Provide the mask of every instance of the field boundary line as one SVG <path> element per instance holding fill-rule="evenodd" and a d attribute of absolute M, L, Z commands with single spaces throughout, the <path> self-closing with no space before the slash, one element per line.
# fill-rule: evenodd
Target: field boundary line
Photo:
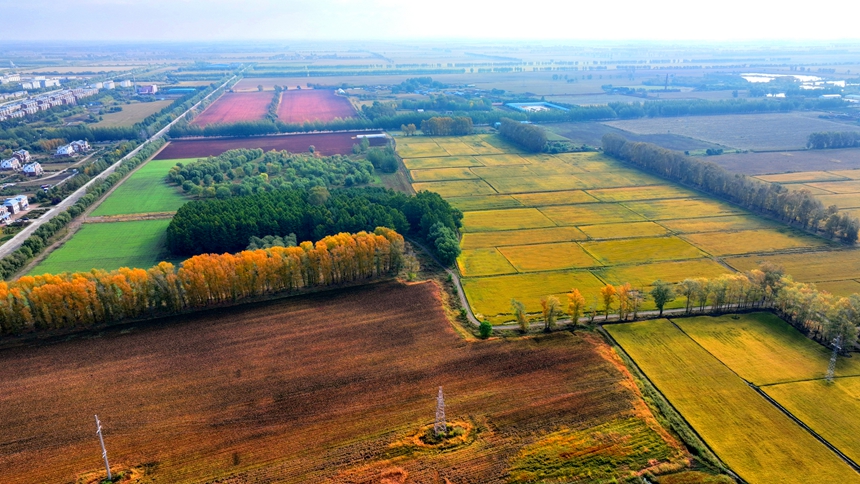
<path fill-rule="evenodd" d="M 778 402 L 767 394 L 757 385 L 740 376 L 738 373 L 687 333 L 670 318 L 666 318 L 677 329 L 685 336 L 718 362 L 762 397 L 812 436 L 826 447 L 833 452 L 856 472 L 860 473 L 860 466 L 855 462 L 844 454 L 836 447 L 813 430 L 805 423 L 789 411 Z"/>

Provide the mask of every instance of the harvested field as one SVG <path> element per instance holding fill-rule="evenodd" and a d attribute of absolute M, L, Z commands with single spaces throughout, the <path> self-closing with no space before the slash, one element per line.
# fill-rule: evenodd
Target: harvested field
<path fill-rule="evenodd" d="M 340 96 L 329 90 L 304 90 L 290 90 L 282 92 L 280 102 L 277 113 L 280 120 L 286 123 L 303 123 L 309 121 L 331 121 L 337 118 L 345 118 L 355 116 L 355 110 L 347 98 Z"/>
<path fill-rule="evenodd" d="M 533 208 L 514 208 L 516 209 L 494 210 L 489 210 L 470 212 L 465 212 L 463 220 L 463 232 L 499 231 L 534 228 L 549 227 L 555 226 L 555 224 L 538 210 Z"/>
<path fill-rule="evenodd" d="M 727 367 L 666 319 L 637 323 L 610 325 L 606 328 L 660 391 L 684 417 L 716 454 L 746 482 L 755 483 L 860 482 L 860 476 L 826 447 L 768 402 Z"/>
<path fill-rule="evenodd" d="M 68 341 L 6 349 L 0 352 L 0 391 L 4 396 L 4 421 L 0 435 L 7 448 L 0 457 L 4 483 L 75 482 L 80 474 L 97 473 L 101 467 L 91 414 L 100 415 L 112 467 L 140 467 L 146 482 L 382 482 L 382 475 L 400 470 L 414 482 L 432 482 L 437 475 L 455 482 L 505 483 L 513 461 L 520 472 L 569 466 L 572 460 L 555 454 L 535 463 L 527 457 L 557 449 L 546 437 L 559 430 L 609 432 L 623 441 L 648 443 L 620 462 L 613 446 L 597 449 L 565 438 L 570 452 L 590 455 L 575 472 L 591 472 L 611 478 L 627 476 L 633 471 L 686 458 L 676 442 L 658 427 L 609 350 L 598 339 L 562 333 L 528 339 L 467 343 L 457 336 L 444 316 L 435 285 L 387 283 L 202 313 L 109 330 Z M 468 420 L 478 432 L 465 446 L 444 452 L 423 449 L 410 442 L 422 426 L 433 421 L 434 398 L 439 385 L 444 387 L 448 420 Z M 122 388 L 122 398 L 104 398 L 106 388 Z M 602 456 L 624 464 L 624 468 L 606 468 Z"/>
<path fill-rule="evenodd" d="M 708 157 L 708 161 L 714 162 L 732 172 L 754 175 L 787 173 L 792 172 L 847 170 L 860 169 L 860 149 L 851 148 L 847 149 L 819 150 L 808 150 L 785 152 L 748 153 L 737 153 Z M 836 131 L 846 131 L 844 126 Z"/>
<path fill-rule="evenodd" d="M 672 236 L 668 237 L 655 237 L 599 241 L 587 241 L 581 243 L 582 247 L 600 262 L 609 265 L 654 262 L 658 261 L 692 259 L 706 256 L 698 248 L 679 238 Z"/>
<path fill-rule="evenodd" d="M 253 121 L 262 120 L 267 114 L 269 105 L 272 101 L 274 95 L 270 92 L 252 92 L 248 93 L 226 93 L 210 105 L 192 121 L 192 124 L 202 126 L 219 123 L 233 123 L 243 121 Z"/>
<path fill-rule="evenodd" d="M 308 151 L 309 146 L 313 145 L 318 153 L 323 155 L 346 154 L 351 154 L 353 145 L 361 142 L 355 136 L 359 134 L 376 134 L 365 132 L 341 132 L 335 133 L 265 136 L 244 138 L 231 138 L 180 140 L 174 140 L 160 152 L 156 159 L 204 158 L 211 156 L 217 156 L 224 152 L 232 149 L 245 148 L 251 149 L 258 148 L 265 151 L 278 150 L 285 150 L 296 153 L 303 153 Z M 387 143 L 387 139 L 375 138 L 369 139 L 371 146 L 383 146 Z"/>
<path fill-rule="evenodd" d="M 151 160 L 137 170 L 126 180 L 92 212 L 91 216 L 105 216 L 134 214 L 174 212 L 188 201 L 175 186 L 167 184 L 165 178 L 170 170 L 176 163 L 194 161 L 195 160 Z"/>
<path fill-rule="evenodd" d="M 714 232 L 684 235 L 684 239 L 712 255 L 719 256 L 771 252 L 801 248 L 819 248 L 828 246 L 826 241 L 818 237 L 811 236 L 799 231 L 793 231 L 787 228 L 780 231 L 773 229 L 764 229 L 760 230 L 749 230 L 734 232 Z"/>
<path fill-rule="evenodd" d="M 860 181 L 856 180 L 848 180 L 844 181 L 839 181 L 819 182 L 807 183 L 808 186 L 833 193 L 838 194 L 843 194 L 856 193 L 860 192 Z"/>
<path fill-rule="evenodd" d="M 162 100 L 164 101 L 142 102 L 121 105 L 122 111 L 114 113 L 106 113 L 102 116 L 102 120 L 92 125 L 95 127 L 108 127 L 131 126 L 142 121 L 147 117 L 158 112 L 173 103 L 173 100 Z"/>
<path fill-rule="evenodd" d="M 467 277 L 495 275 L 516 273 L 517 271 L 507 258 L 494 247 L 489 248 L 467 249 L 462 251 L 457 260 L 457 263 L 460 274 Z"/>
<path fill-rule="evenodd" d="M 461 240 L 461 248 L 466 249 L 496 247 L 530 244 L 537 244 L 583 240 L 588 237 L 581 231 L 575 227 L 552 227 L 534 229 L 464 233 Z"/>
<path fill-rule="evenodd" d="M 157 219 L 135 221 L 100 223 L 87 223 L 66 242 L 48 255 L 45 259 L 30 271 L 30 275 L 48 273 L 57 274 L 65 272 L 84 272 L 94 268 L 106 270 L 114 270 L 121 267 L 148 268 L 163 260 L 173 260 L 166 248 L 166 231 L 171 219 Z"/>
<path fill-rule="evenodd" d="M 625 207 L 641 215 L 647 219 L 658 220 L 686 219 L 741 214 L 742 210 L 730 205 L 710 199 L 687 199 L 683 200 L 665 200 L 642 202 L 628 202 L 624 204 Z"/>
<path fill-rule="evenodd" d="M 510 299 L 515 298 L 524 304 L 528 312 L 535 313 L 540 312 L 540 298 L 553 294 L 564 300 L 567 293 L 573 288 L 577 288 L 584 294 L 596 294 L 605 285 L 589 271 L 563 271 L 561 272 L 547 272 L 472 278 L 463 278 L 462 283 L 469 302 L 472 308 L 492 322 L 499 323 L 512 320 Z"/>
<path fill-rule="evenodd" d="M 754 177 L 767 182 L 776 183 L 801 183 L 827 181 L 841 181 L 848 180 L 849 178 L 825 171 L 809 171 L 805 172 L 797 172 L 756 176 Z"/>
<path fill-rule="evenodd" d="M 547 207 L 540 209 L 544 214 L 555 222 L 560 225 L 591 225 L 605 223 L 627 222 L 644 221 L 644 218 L 619 204 L 602 203 L 598 204 L 588 204 L 572 206 Z"/>
<path fill-rule="evenodd" d="M 623 136 L 632 141 L 653 143 L 668 149 L 681 151 L 690 150 L 704 150 L 710 148 L 719 148 L 719 145 L 688 137 L 675 134 L 661 134 L 639 135 L 599 123 L 592 122 L 586 123 L 575 122 L 577 123 L 563 123 L 548 125 L 549 129 L 571 140 L 576 144 L 584 144 L 594 147 L 600 147 L 602 143 L 602 138 L 605 134 L 614 133 Z M 623 96 L 623 102 L 629 102 L 634 98 Z"/>
<path fill-rule="evenodd" d="M 535 272 L 555 270 L 587 268 L 601 265 L 575 242 L 562 242 L 560 243 L 538 244 L 502 247 L 498 249 L 519 272 Z"/>
<path fill-rule="evenodd" d="M 825 208 L 835 204 L 840 210 L 845 209 L 860 208 L 860 194 L 836 194 L 832 195 L 816 195 L 816 199 L 820 200 L 824 204 Z"/>
<path fill-rule="evenodd" d="M 605 122 L 606 125 L 641 135 L 647 135 L 671 133 L 729 147 L 750 150 L 780 150 L 805 149 L 809 133 L 827 131 L 845 131 L 847 125 L 818 118 L 819 112 L 792 112 L 785 113 L 746 114 L 652 118 Z"/>
<path fill-rule="evenodd" d="M 669 233 L 664 227 L 653 222 L 632 222 L 628 223 L 603 224 L 584 226 L 578 228 L 591 239 L 607 239 L 622 238 L 643 237 L 660 236 Z"/>

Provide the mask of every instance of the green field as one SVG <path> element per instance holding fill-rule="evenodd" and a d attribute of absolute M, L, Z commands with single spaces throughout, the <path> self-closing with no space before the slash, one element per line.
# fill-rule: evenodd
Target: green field
<path fill-rule="evenodd" d="M 85 223 L 78 232 L 62 246 L 52 252 L 29 273 L 36 274 L 88 271 L 93 268 L 112 270 L 122 267 L 148 268 L 169 257 L 165 245 L 166 229 L 170 222 L 169 219 L 104 223 Z"/>
<path fill-rule="evenodd" d="M 188 201 L 174 186 L 167 184 L 165 178 L 171 168 L 177 163 L 190 160 L 150 160 L 136 171 L 126 180 L 92 212 L 91 216 L 108 216 L 149 213 L 175 212 L 178 208 Z"/>
<path fill-rule="evenodd" d="M 467 298 L 473 310 L 498 323 L 513 321 L 509 301 L 513 297 L 538 301 L 543 296 L 577 287 L 571 282 L 563 290 L 560 285 L 546 285 L 536 274 L 555 280 L 572 269 L 588 272 L 593 278 L 576 277 L 585 285 L 579 288 L 588 301 L 597 296 L 598 285 L 630 283 L 645 292 L 657 278 L 677 283 L 687 278 L 716 277 L 734 270 L 743 271 L 756 268 L 760 261 L 771 259 L 785 265 L 787 272 L 802 282 L 828 282 L 828 287 L 846 293 L 860 288 L 860 251 L 833 251 L 830 242 L 755 216 L 740 208 L 652 176 L 598 153 L 527 154 L 513 150 L 491 134 L 456 138 L 412 137 L 405 139 L 405 147 L 424 156 L 405 160 L 414 179 L 413 188 L 435 191 L 464 213 L 461 246 L 464 251 L 459 264 Z M 507 152 L 495 154 L 465 153 L 467 147 L 488 145 Z M 818 174 L 800 179 L 825 180 L 851 178 Z M 445 149 L 457 152 L 448 157 L 430 154 Z M 860 197 L 860 193 L 834 196 Z"/>
<path fill-rule="evenodd" d="M 750 387 L 728 367 L 688 336 L 670 321 L 665 319 L 637 323 L 610 325 L 605 328 L 632 358 L 643 372 L 717 455 L 744 480 L 750 483 L 860 482 L 860 475 L 817 440 Z"/>

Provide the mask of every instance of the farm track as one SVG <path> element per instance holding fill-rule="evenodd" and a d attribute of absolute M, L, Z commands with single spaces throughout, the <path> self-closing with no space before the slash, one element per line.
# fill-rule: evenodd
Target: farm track
<path fill-rule="evenodd" d="M 180 115 L 136 148 L 95 177 L 70 195 L 60 203 L 52 208 L 0 247 L 0 258 L 6 257 L 19 248 L 28 237 L 37 229 L 71 206 L 86 194 L 86 190 L 95 182 L 103 179 L 115 171 L 121 163 L 137 154 L 143 146 L 164 136 L 174 124 L 183 119 L 192 110 L 215 92 L 213 91 L 202 100 Z M 233 76 L 219 87 L 224 86 L 236 78 Z"/>

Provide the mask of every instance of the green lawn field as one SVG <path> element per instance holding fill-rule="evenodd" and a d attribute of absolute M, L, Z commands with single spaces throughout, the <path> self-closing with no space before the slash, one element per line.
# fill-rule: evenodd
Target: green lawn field
<path fill-rule="evenodd" d="M 61 247 L 49 254 L 47 258 L 30 271 L 30 275 L 37 274 L 88 271 L 93 268 L 112 270 L 124 267 L 149 268 L 168 257 L 165 246 L 166 229 L 170 222 L 169 218 L 153 220 L 86 224 L 68 241 Z"/>
<path fill-rule="evenodd" d="M 165 177 L 169 171 L 176 163 L 190 160 L 151 160 L 136 171 L 109 196 L 92 212 L 92 216 L 107 216 L 163 212 L 174 212 L 181 206 L 188 201 L 177 188 L 165 182 Z"/>

